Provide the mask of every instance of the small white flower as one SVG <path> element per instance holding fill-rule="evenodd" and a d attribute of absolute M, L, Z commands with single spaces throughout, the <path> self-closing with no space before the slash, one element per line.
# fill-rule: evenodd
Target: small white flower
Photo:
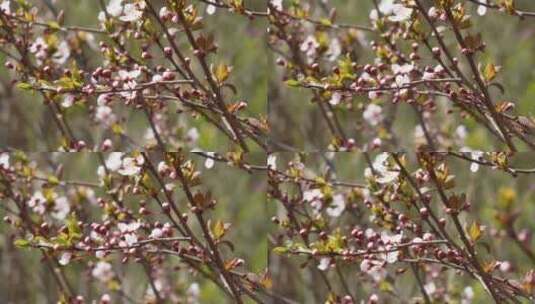
<path fill-rule="evenodd" d="M 390 20 L 396 22 L 400 22 L 408 20 L 411 16 L 412 12 L 412 8 L 408 8 L 401 4 L 394 4 L 392 11 L 393 15 L 389 17 Z"/>
<path fill-rule="evenodd" d="M 320 46 L 314 35 L 309 35 L 302 43 L 300 46 L 300 50 L 305 53 L 308 62 L 311 62 L 316 54 L 317 51 L 316 51 L 319 46 Z"/>
<path fill-rule="evenodd" d="M 281 11 L 283 10 L 283 0 L 270 0 L 270 2 L 276 10 Z"/>
<path fill-rule="evenodd" d="M 122 5 L 123 0 L 111 0 L 106 8 L 107 11 L 111 16 L 116 17 L 120 15 L 122 13 L 123 9 L 123 3 Z"/>
<path fill-rule="evenodd" d="M 132 233 L 129 233 L 124 236 L 125 237 L 125 241 L 127 246 L 131 246 L 137 243 L 138 239 L 136 235 Z"/>
<path fill-rule="evenodd" d="M 215 162 L 213 158 L 215 155 L 215 153 L 213 152 L 207 152 L 206 154 L 210 157 L 207 157 L 204 164 L 205 168 L 210 169 L 215 165 Z"/>
<path fill-rule="evenodd" d="M 118 73 L 121 80 L 126 81 L 135 79 L 140 76 L 141 72 L 139 69 L 135 69 L 135 70 L 128 71 L 124 70 L 120 70 Z"/>
<path fill-rule="evenodd" d="M 170 169 L 170 167 L 163 161 L 159 162 L 159 163 L 157 167 L 157 170 L 160 175 L 162 175 L 169 171 Z"/>
<path fill-rule="evenodd" d="M 408 75 L 397 75 L 395 79 L 395 81 L 398 87 L 403 87 L 408 84 L 410 84 L 411 81 Z"/>
<path fill-rule="evenodd" d="M 114 275 L 111 264 L 108 263 L 104 261 L 99 261 L 93 269 L 92 272 L 93 277 L 94 277 L 104 283 L 110 281 L 113 277 Z"/>
<path fill-rule="evenodd" d="M 44 214 L 45 210 L 45 207 L 46 199 L 42 193 L 41 191 L 36 191 L 32 196 L 28 202 L 28 206 L 35 212 L 39 214 Z"/>
<path fill-rule="evenodd" d="M 116 171 L 120 168 L 122 163 L 122 159 L 123 153 L 121 152 L 111 152 L 108 157 L 105 163 L 107 168 L 111 171 Z"/>
<path fill-rule="evenodd" d="M 52 57 L 52 61 L 57 64 L 60 65 L 65 63 L 69 57 L 71 53 L 70 50 L 68 43 L 66 41 L 62 41 L 58 46 L 56 51 L 53 55 Z"/>
<path fill-rule="evenodd" d="M 75 98 L 74 94 L 66 94 L 63 99 L 62 103 L 61 104 L 62 107 L 67 108 L 71 107 L 74 103 Z"/>
<path fill-rule="evenodd" d="M 394 0 L 383 0 L 379 5 L 379 10 L 382 14 L 388 16 L 389 21 L 397 22 L 401 22 L 409 19 L 412 13 L 412 9 L 408 8 L 403 5 L 398 3 L 394 3 Z M 375 9 L 371 11 L 369 18 L 373 20 L 377 20 L 379 16 L 378 12 Z"/>
<path fill-rule="evenodd" d="M 141 167 L 138 163 L 136 159 L 137 158 L 129 157 L 125 157 L 122 161 L 122 166 L 118 171 L 119 174 L 126 176 L 132 176 L 137 174 L 141 171 Z"/>
<path fill-rule="evenodd" d="M 345 203 L 344 196 L 341 194 L 338 194 L 334 195 L 331 203 L 326 209 L 327 214 L 332 217 L 338 217 L 342 214 L 345 209 Z"/>
<path fill-rule="evenodd" d="M 404 65 L 393 64 L 391 68 L 395 75 L 396 74 L 405 74 L 410 73 L 413 69 L 414 71 L 414 65 L 410 64 L 402 64 Z"/>
<path fill-rule="evenodd" d="M 198 283 L 192 283 L 189 287 L 187 291 L 187 295 L 193 299 L 194 300 L 198 299 L 200 296 L 200 288 Z"/>
<path fill-rule="evenodd" d="M 66 197 L 60 197 L 55 200 L 54 211 L 53 209 L 52 216 L 58 220 L 62 220 L 66 218 L 70 211 L 70 206 L 68 201 Z"/>
<path fill-rule="evenodd" d="M 9 163 L 10 155 L 7 153 L 0 153 L 0 168 L 8 169 L 9 167 Z"/>
<path fill-rule="evenodd" d="M 276 155 L 272 154 L 270 154 L 267 159 L 267 164 L 268 168 L 272 170 L 276 170 L 277 169 L 277 165 L 276 163 L 277 159 Z"/>
<path fill-rule="evenodd" d="M 111 107 L 105 106 L 99 106 L 96 108 L 95 115 L 95 119 L 103 124 L 107 126 L 111 126 L 112 124 L 116 122 L 116 117 Z"/>
<path fill-rule="evenodd" d="M 189 129 L 186 134 L 186 139 L 194 143 L 198 140 L 200 135 L 197 128 L 193 127 L 194 128 Z"/>
<path fill-rule="evenodd" d="M 365 259 L 361 262 L 360 267 L 361 271 L 371 276 L 377 283 L 386 277 L 386 270 L 382 267 L 384 263 L 376 260 Z"/>
<path fill-rule="evenodd" d="M 60 265 L 64 265 L 62 266 L 68 265 L 72 257 L 72 253 L 70 252 L 64 252 L 60 257 L 59 261 L 58 261 Z"/>
<path fill-rule="evenodd" d="M 127 233 L 134 232 L 140 228 L 141 224 L 142 223 L 136 222 L 133 222 L 129 223 L 118 223 L 118 229 L 123 233 Z"/>
<path fill-rule="evenodd" d="M 167 7 L 165 6 L 164 6 L 160 9 L 159 13 L 159 17 L 162 18 L 169 16 L 171 13 Z"/>
<path fill-rule="evenodd" d="M 376 180 L 378 183 L 385 184 L 389 183 L 393 181 L 398 177 L 399 173 L 398 171 L 391 170 L 388 165 L 388 160 L 389 154 L 385 152 L 376 156 L 372 165 L 377 175 Z M 364 173 L 366 177 L 370 178 L 374 175 L 370 168 L 366 168 Z"/>
<path fill-rule="evenodd" d="M 471 304 L 475 294 L 472 288 L 473 287 L 468 286 L 463 291 L 462 295 L 461 304 Z"/>
<path fill-rule="evenodd" d="M 143 11 L 142 9 L 144 8 L 145 2 L 140 2 L 136 4 L 130 4 L 132 3 L 126 4 L 124 6 L 123 15 L 118 18 L 122 21 L 127 22 L 137 21 L 142 17 Z"/>
<path fill-rule="evenodd" d="M 484 154 L 484 152 L 480 151 L 472 151 L 471 154 L 471 158 L 475 160 L 479 160 Z M 476 162 L 471 162 L 470 168 L 471 172 L 475 173 L 476 172 L 479 170 L 479 164 Z"/>
<path fill-rule="evenodd" d="M 162 229 L 158 228 L 154 228 L 151 232 L 151 234 L 149 236 L 150 239 L 154 239 L 161 238 L 163 236 L 163 232 Z"/>
<path fill-rule="evenodd" d="M 324 257 L 322 258 L 321 258 L 319 263 L 317 267 L 319 270 L 324 271 L 328 269 L 330 265 L 331 261 L 332 260 L 328 257 Z"/>
<path fill-rule="evenodd" d="M 312 189 L 303 192 L 303 200 L 306 202 L 312 202 L 320 199 L 323 198 L 323 194 L 320 189 Z"/>
<path fill-rule="evenodd" d="M 383 120 L 382 109 L 381 107 L 375 104 L 372 103 L 368 105 L 363 113 L 363 117 L 366 122 L 373 126 L 377 125 Z"/>
<path fill-rule="evenodd" d="M 383 249 L 389 250 L 392 249 L 394 245 L 395 246 L 400 243 L 402 238 L 402 234 L 392 235 L 392 236 L 384 232 L 381 235 L 381 240 L 387 245 L 383 247 L 380 248 Z M 382 258 L 388 263 L 394 263 L 398 260 L 399 254 L 399 250 L 394 250 L 396 251 L 392 251 L 385 253 L 381 254 Z"/>
<path fill-rule="evenodd" d="M 463 125 L 461 125 L 456 128 L 455 133 L 460 139 L 465 139 L 467 135 L 467 131 L 465 126 Z"/>
<path fill-rule="evenodd" d="M 5 14 L 9 14 L 11 13 L 10 6 L 10 1 L 8 0 L 3 1 L 0 5 L 0 10 L 4 12 Z"/>
<path fill-rule="evenodd" d="M 334 105 L 338 105 L 340 103 L 342 96 L 342 94 L 338 92 L 334 92 L 331 97 L 329 101 L 330 104 L 336 106 Z"/>
<path fill-rule="evenodd" d="M 328 60 L 330 61 L 334 61 L 340 56 L 342 51 L 342 47 L 339 40 L 340 39 L 334 38 L 330 41 L 328 52 L 327 50 Z"/>
<path fill-rule="evenodd" d="M 216 6 L 212 5 L 213 4 L 209 4 L 206 8 L 206 13 L 209 15 L 213 15 L 216 11 Z"/>
<path fill-rule="evenodd" d="M 479 5 L 477 11 L 478 15 L 482 16 L 486 14 L 487 10 L 487 9 L 486 5 Z M 486 4 L 487 4 L 487 0 L 480 0 L 481 3 Z"/>

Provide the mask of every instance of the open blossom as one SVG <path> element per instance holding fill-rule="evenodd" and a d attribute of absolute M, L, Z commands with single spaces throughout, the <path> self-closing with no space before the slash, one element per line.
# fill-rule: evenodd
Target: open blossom
<path fill-rule="evenodd" d="M 123 152 L 111 152 L 108 157 L 105 163 L 107 167 L 110 171 L 117 171 L 120 167 L 122 163 Z"/>
<path fill-rule="evenodd" d="M 135 158 L 131 157 L 126 157 L 122 159 L 122 163 L 121 167 L 117 172 L 122 175 L 128 176 L 132 176 L 138 174 L 141 170 L 141 166 L 143 165 L 144 161 L 143 156 L 139 156 Z"/>
<path fill-rule="evenodd" d="M 138 21 L 142 16 L 144 8 L 145 10 L 146 5 L 145 1 L 141 1 L 133 3 L 124 3 L 123 4 L 124 0 L 111 0 L 107 6 L 106 10 L 109 15 L 113 17 L 118 17 L 122 21 L 127 22 Z M 99 20 L 103 22 L 105 15 L 104 11 L 99 14 Z"/>
<path fill-rule="evenodd" d="M 328 60 L 330 61 L 334 61 L 338 59 L 338 58 L 341 54 L 342 50 L 342 46 L 339 40 L 340 39 L 334 38 L 330 41 L 328 52 L 327 50 Z"/>
<path fill-rule="evenodd" d="M 8 153 L 1 153 L 0 156 L 0 168 L 4 168 L 5 169 L 9 168 L 9 161 L 10 157 Z"/>
<path fill-rule="evenodd" d="M 320 199 L 323 198 L 323 194 L 320 189 L 312 189 L 303 192 L 303 200 L 307 202 L 312 202 Z"/>
<path fill-rule="evenodd" d="M 317 49 L 320 46 L 319 43 L 314 36 L 315 35 L 309 35 L 305 39 L 300 46 L 300 50 L 305 53 L 308 62 L 312 61 L 314 56 L 316 55 Z"/>
<path fill-rule="evenodd" d="M 396 249 L 392 247 L 395 247 L 397 244 L 401 243 L 402 238 L 402 234 L 390 235 L 385 232 L 384 231 L 381 235 L 381 239 L 385 246 L 381 246 L 379 250 L 389 250 Z M 384 253 L 380 255 L 387 263 L 394 263 L 398 260 L 399 254 L 399 250 L 395 250 L 390 252 Z"/>
<path fill-rule="evenodd" d="M 270 0 L 270 2 L 276 10 L 281 11 L 283 10 L 283 0 Z"/>
<path fill-rule="evenodd" d="M 58 259 L 59 264 L 64 266 L 69 264 L 72 257 L 72 252 L 67 251 L 67 252 L 62 253 L 59 260 Z"/>
<path fill-rule="evenodd" d="M 206 13 L 209 15 L 213 15 L 216 11 L 216 6 L 212 5 L 213 4 L 209 4 L 206 8 Z"/>
<path fill-rule="evenodd" d="M 478 15 L 482 16 L 486 14 L 487 10 L 486 3 L 487 5 L 487 0 L 480 0 L 480 1 L 482 4 L 478 6 L 478 7 L 477 11 Z"/>
<path fill-rule="evenodd" d="M 207 157 L 204 164 L 205 168 L 210 169 L 215 165 L 215 162 L 213 158 L 215 155 L 215 153 L 213 152 L 207 152 L 206 154 L 210 157 Z"/>
<path fill-rule="evenodd" d="M 9 0 L 5 0 L 0 3 L 0 11 L 1 9 L 4 13 L 9 14 L 11 13 L 10 6 L 10 2 Z"/>
<path fill-rule="evenodd" d="M 106 283 L 112 279 L 114 275 L 111 264 L 107 262 L 103 261 L 99 261 L 93 269 L 92 272 L 93 277 L 94 277 L 102 282 Z"/>
<path fill-rule="evenodd" d="M 36 191 L 32 196 L 28 202 L 28 206 L 33 209 L 33 211 L 39 214 L 44 214 L 46 206 L 46 199 L 41 191 Z"/>
<path fill-rule="evenodd" d="M 56 52 L 53 54 L 52 58 L 53 62 L 60 65 L 65 63 L 70 56 L 71 54 L 69 46 L 67 42 L 66 41 L 62 41 L 58 46 Z"/>
<path fill-rule="evenodd" d="M 109 126 L 113 125 L 116 121 L 117 120 L 116 116 L 113 112 L 112 108 L 104 105 L 105 106 L 99 106 L 96 108 L 95 115 L 95 119 L 103 124 L 107 126 Z"/>
<path fill-rule="evenodd" d="M 377 125 L 383 120 L 382 109 L 381 107 L 375 104 L 371 103 L 366 108 L 363 113 L 363 117 L 366 122 L 373 126 Z"/>
<path fill-rule="evenodd" d="M 333 105 L 338 105 L 340 102 L 342 98 L 342 94 L 338 92 L 334 92 L 332 95 L 330 100 L 329 101 L 330 104 Z"/>
<path fill-rule="evenodd" d="M 267 164 L 268 168 L 273 169 L 271 170 L 275 170 L 277 169 L 277 165 L 276 163 L 277 159 L 276 155 L 272 154 L 270 154 L 267 159 Z"/>
<path fill-rule="evenodd" d="M 331 262 L 331 258 L 327 257 L 325 257 L 320 259 L 320 262 L 317 267 L 319 270 L 323 271 L 327 270 Z"/>
<path fill-rule="evenodd" d="M 376 180 L 378 183 L 385 184 L 389 183 L 395 180 L 399 175 L 399 171 L 393 170 L 389 167 L 388 162 L 389 153 L 382 153 L 377 155 L 372 165 L 373 165 L 376 175 L 377 173 Z M 373 173 L 370 168 L 366 168 L 364 173 L 367 178 L 373 177 Z"/>
<path fill-rule="evenodd" d="M 71 107 L 73 104 L 75 99 L 75 95 L 73 94 L 65 94 L 65 95 L 61 104 L 62 107 L 67 108 Z"/>
<path fill-rule="evenodd" d="M 338 217 L 342 214 L 345 209 L 345 203 L 344 196 L 341 194 L 338 194 L 334 195 L 331 203 L 326 209 L 327 214 L 332 217 Z"/>
<path fill-rule="evenodd" d="M 66 218 L 70 211 L 70 205 L 67 198 L 65 197 L 60 197 L 55 200 L 55 202 L 52 214 L 53 217 L 59 220 L 62 220 Z"/>
<path fill-rule="evenodd" d="M 123 233 L 134 232 L 140 228 L 141 224 L 142 223 L 136 222 L 133 222 L 129 223 L 119 223 L 118 226 L 119 230 Z"/>
<path fill-rule="evenodd" d="M 381 261 L 368 259 L 364 259 L 361 263 L 360 266 L 360 270 L 365 273 L 369 275 L 377 282 L 381 281 L 385 278 L 387 274 L 386 269 L 382 266 L 384 266 L 385 262 Z"/>
<path fill-rule="evenodd" d="M 412 13 L 412 9 L 406 7 L 402 4 L 398 3 L 395 3 L 395 0 L 382 0 L 379 6 L 379 10 L 382 14 L 387 16 L 390 21 L 396 22 L 400 22 L 405 21 L 409 19 Z M 378 20 L 379 13 L 375 9 L 370 12 L 370 19 L 374 20 Z"/>
<path fill-rule="evenodd" d="M 149 236 L 150 239 L 154 239 L 161 238 L 163 235 L 163 230 L 159 228 L 154 228 L 151 232 Z"/>
<path fill-rule="evenodd" d="M 392 70 L 394 73 L 395 74 L 405 74 L 409 73 L 414 70 L 414 65 L 410 64 L 402 64 L 404 65 L 393 64 L 392 66 Z"/>

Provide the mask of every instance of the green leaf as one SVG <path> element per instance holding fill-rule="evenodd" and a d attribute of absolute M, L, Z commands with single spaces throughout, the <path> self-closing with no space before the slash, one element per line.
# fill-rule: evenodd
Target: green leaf
<path fill-rule="evenodd" d="M 22 248 L 26 248 L 30 246 L 30 241 L 23 239 L 17 239 L 16 241 L 15 239 L 14 245 L 17 247 Z"/>
<path fill-rule="evenodd" d="M 282 255 L 288 252 L 289 251 L 288 248 L 284 247 L 276 247 L 272 249 L 273 253 L 280 255 Z"/>
<path fill-rule="evenodd" d="M 56 30 L 56 31 L 61 29 L 61 27 L 58 22 L 54 21 L 50 21 L 47 23 L 50 28 L 54 30 Z"/>
<path fill-rule="evenodd" d="M 487 82 L 489 82 L 493 80 L 496 76 L 498 71 L 497 67 L 494 64 L 490 63 L 486 65 L 484 72 L 484 77 Z"/>
<path fill-rule="evenodd" d="M 473 222 L 469 229 L 469 235 L 473 242 L 477 242 L 482 236 L 482 232 L 481 225 L 476 221 L 477 222 Z"/>
<path fill-rule="evenodd" d="M 30 90 L 34 87 L 31 84 L 23 82 L 19 82 L 16 86 L 18 89 L 25 90 Z"/>
<path fill-rule="evenodd" d="M 298 80 L 292 79 L 290 79 L 285 81 L 285 84 L 291 87 L 296 87 L 300 86 L 300 82 Z"/>

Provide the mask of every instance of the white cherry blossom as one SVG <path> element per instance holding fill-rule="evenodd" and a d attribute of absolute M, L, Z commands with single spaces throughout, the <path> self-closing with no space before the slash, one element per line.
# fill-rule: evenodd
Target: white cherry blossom
<path fill-rule="evenodd" d="M 321 258 L 319 263 L 317 267 L 319 270 L 324 271 L 328 269 L 330 265 L 331 261 L 331 258 L 327 257 L 322 257 L 324 258 Z"/>
<path fill-rule="evenodd" d="M 1 153 L 0 156 L 0 168 L 4 168 L 5 169 L 9 168 L 9 163 L 10 157 L 8 153 Z"/>
<path fill-rule="evenodd" d="M 210 169 L 215 165 L 215 162 L 213 158 L 215 155 L 215 153 L 213 152 L 207 152 L 206 154 L 210 157 L 207 157 L 204 164 L 205 168 Z"/>
<path fill-rule="evenodd" d="M 69 264 L 72 257 L 72 252 L 67 251 L 67 252 L 62 253 L 59 260 L 58 259 L 59 264 L 64 266 Z"/>
<path fill-rule="evenodd" d="M 268 168 L 273 169 L 271 170 L 275 170 L 277 169 L 277 165 L 276 163 L 277 159 L 276 155 L 272 154 L 270 154 L 267 159 L 267 164 Z"/>
<path fill-rule="evenodd" d="M 6 0 L 0 3 L 0 10 L 2 10 L 5 14 L 9 14 L 11 13 L 10 6 L 10 1 L 8 0 Z"/>
<path fill-rule="evenodd" d="M 113 278 L 114 274 L 111 264 L 107 262 L 103 261 L 99 261 L 93 269 L 92 272 L 92 276 L 99 280 L 100 281 L 105 283 L 109 281 Z"/>
<path fill-rule="evenodd" d="M 385 184 L 389 183 L 395 180 L 399 175 L 399 171 L 392 170 L 388 165 L 388 160 L 389 154 L 385 152 L 377 155 L 372 164 L 376 174 L 377 174 L 376 179 L 377 183 Z M 366 177 L 370 178 L 374 175 L 370 168 L 366 168 L 364 173 Z"/>
<path fill-rule="evenodd" d="M 381 14 L 387 16 L 390 21 L 396 22 L 400 22 L 405 21 L 409 19 L 412 13 L 412 9 L 406 7 L 402 4 L 398 3 L 395 3 L 395 0 L 382 0 L 379 6 L 379 10 Z M 376 9 L 371 11 L 369 18 L 373 20 L 378 20 L 379 14 Z"/>
<path fill-rule="evenodd" d="M 477 11 L 478 15 L 482 16 L 486 14 L 487 10 L 486 3 L 487 5 L 487 0 L 481 0 L 479 1 L 483 4 L 481 5 L 479 5 Z"/>
<path fill-rule="evenodd" d="M 366 108 L 363 113 L 363 117 L 366 122 L 373 126 L 377 125 L 383 120 L 382 109 L 381 107 L 375 104 L 371 103 Z"/>
<path fill-rule="evenodd" d="M 206 12 L 208 15 L 212 15 L 216 12 L 216 8 L 217 9 L 215 5 L 209 4 L 206 8 Z"/>
<path fill-rule="evenodd" d="M 270 0 L 270 2 L 276 10 L 281 11 L 283 10 L 283 0 Z"/>
<path fill-rule="evenodd" d="M 55 202 L 52 214 L 53 217 L 59 220 L 62 220 L 66 218 L 70 211 L 70 205 L 68 199 L 65 197 L 60 197 L 55 200 Z"/>
<path fill-rule="evenodd" d="M 331 204 L 326 208 L 326 212 L 329 216 L 334 217 L 338 217 L 342 214 L 346 207 L 344 197 L 342 194 L 335 194 L 333 197 Z"/>

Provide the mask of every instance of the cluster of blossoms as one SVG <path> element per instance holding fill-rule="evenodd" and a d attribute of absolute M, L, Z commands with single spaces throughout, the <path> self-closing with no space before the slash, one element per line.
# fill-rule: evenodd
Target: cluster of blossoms
<path fill-rule="evenodd" d="M 231 143 L 236 143 L 246 152 L 250 145 L 264 147 L 267 130 L 267 123 L 261 113 L 247 111 L 248 101 L 241 99 L 238 89 L 230 80 L 233 68 L 218 57 L 218 46 L 212 33 L 204 29 L 206 21 L 214 11 L 212 4 L 189 4 L 184 1 L 169 1 L 158 7 L 144 0 L 136 1 L 113 0 L 100 8 L 97 27 L 65 26 L 65 12 L 49 11 L 25 1 L 2 1 L 0 40 L 3 44 L 2 53 L 6 56 L 5 67 L 16 81 L 16 88 L 40 94 L 57 127 L 59 134 L 46 134 L 44 143 L 60 151 L 147 149 L 158 148 L 165 151 L 183 148 L 192 149 L 197 147 L 200 134 L 216 132 Z M 146 130 L 134 131 L 130 121 L 140 114 L 146 118 L 141 123 Z M 251 14 L 237 1 L 229 10 L 247 15 Z M 199 121 L 204 122 L 200 131 Z"/>
<path fill-rule="evenodd" d="M 287 0 L 99 0 L 89 6 L 96 8 L 92 26 L 74 25 L 67 1 L 0 0 L 0 58 L 4 65 L 0 79 L 0 109 L 7 108 L 6 138 L 0 138 L 0 213 L 3 217 L 0 250 L 7 244 L 39 257 L 56 289 L 42 292 L 48 301 L 64 303 L 112 303 L 124 301 L 150 303 L 370 303 L 516 303 L 535 300 L 535 252 L 531 238 L 532 158 L 517 151 L 535 148 L 535 120 L 504 96 L 507 89 L 500 81 L 501 66 L 486 53 L 486 42 L 472 20 L 498 14 L 517 21 L 535 17 L 533 12 L 521 10 L 515 0 L 370 0 L 364 4 L 366 25 L 338 23 L 337 1 Z M 231 19 L 240 24 L 239 43 L 265 46 L 277 66 L 265 80 L 269 95 L 259 99 L 254 74 L 265 74 L 257 58 L 242 62 L 241 45 L 222 49 L 229 31 L 218 24 Z M 293 131 L 309 135 L 318 152 L 301 152 Z M 33 123 L 19 99 L 43 110 L 43 122 Z M 495 153 L 470 144 L 468 138 L 488 134 Z M 306 109 L 305 100 L 311 100 L 311 115 L 295 115 L 293 108 Z M 306 132 L 292 117 L 305 116 L 312 131 Z M 234 174 L 253 180 L 243 189 Z M 12 264 L 8 268 L 24 273 L 27 265 Z M 263 259 L 253 252 L 266 246 Z M 29 154 L 30 146 L 46 152 Z M 269 115 L 257 109 L 269 108 Z"/>
<path fill-rule="evenodd" d="M 534 173 L 533 169 L 517 169 L 510 164 L 516 161 L 505 153 L 479 153 L 475 156 L 470 152 L 422 152 L 417 154 L 381 153 L 373 156 L 366 153 L 328 154 L 272 155 L 269 167 L 269 197 L 277 206 L 277 215 L 271 219 L 279 227 L 270 239 L 273 254 L 271 272 L 275 285 L 274 289 L 308 303 L 321 299 L 327 303 L 396 303 L 401 302 L 448 303 L 452 302 L 473 303 L 476 288 L 484 292 L 478 296 L 497 303 L 533 300 L 534 282 L 534 255 L 528 218 L 517 214 L 526 205 L 519 205 L 516 189 L 502 184 L 498 191 L 494 190 L 487 196 L 497 200 L 484 207 L 485 195 L 462 184 L 460 180 L 475 178 L 473 174 L 486 174 L 500 171 L 520 179 Z M 348 171 L 336 165 L 361 163 Z M 494 209 L 492 217 L 481 216 L 483 210 Z M 524 257 L 511 259 L 513 251 L 523 252 Z M 356 175 L 363 182 L 341 181 L 346 178 L 354 180 Z M 473 165 L 485 167 L 485 173 L 481 173 Z M 315 288 L 315 293 L 299 292 L 310 288 Z M 286 279 L 292 273 L 293 280 Z M 287 164 L 281 168 L 281 161 Z"/>
<path fill-rule="evenodd" d="M 422 148 L 436 151 L 466 147 L 467 127 L 475 122 L 495 138 L 498 144 L 512 151 L 535 147 L 533 136 L 534 119 L 515 111 L 515 100 L 504 100 L 503 94 L 506 89 L 498 80 L 500 66 L 491 59 L 484 59 L 486 45 L 478 29 L 474 29 L 470 9 L 474 6 L 479 15 L 485 15 L 489 8 L 506 12 L 516 17 L 525 18 L 534 14 L 515 9 L 513 1 L 498 1 L 491 3 L 480 1 L 433 1 L 429 4 L 421 0 L 370 0 L 374 6 L 369 15 L 370 26 L 336 23 L 338 15 L 334 7 L 326 17 L 320 12 L 325 10 L 323 6 L 311 4 L 307 1 L 295 2 L 283 8 L 272 2 L 268 42 L 278 55 L 277 63 L 280 67 L 278 74 L 290 88 L 298 89 L 302 94 L 309 90 L 312 103 L 316 105 L 330 140 L 323 144 L 331 150 L 373 149 L 396 150 L 401 145 L 405 148 Z M 393 127 L 397 119 L 405 120 L 407 114 L 417 117 L 412 139 L 397 133 Z M 274 134 L 289 142 L 284 124 L 280 132 Z M 287 102 L 274 98 L 273 103 Z M 278 128 L 276 118 L 271 127 Z M 373 60 L 361 60 L 372 56 Z"/>

